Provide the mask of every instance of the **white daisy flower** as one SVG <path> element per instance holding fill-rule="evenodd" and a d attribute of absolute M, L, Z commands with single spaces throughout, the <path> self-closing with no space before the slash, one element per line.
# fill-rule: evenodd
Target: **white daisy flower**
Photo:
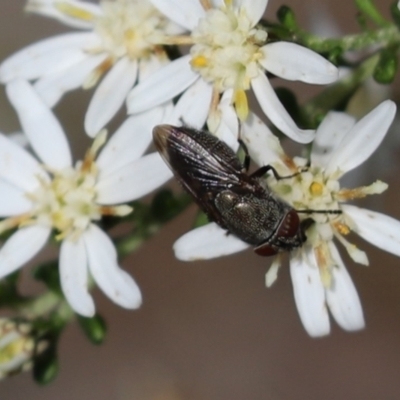
<path fill-rule="evenodd" d="M 343 175 L 362 164 L 379 146 L 395 116 L 396 105 L 387 99 L 357 123 L 346 113 L 330 112 L 319 127 L 312 147 L 309 164 L 308 159 L 297 157 L 293 159 L 285 154 L 278 140 L 258 118 L 252 115 L 243 127 L 242 138 L 247 145 L 251 156 L 258 165 L 272 165 L 281 176 L 297 175 L 291 178 L 277 180 L 273 177 L 266 178 L 269 188 L 297 210 L 340 210 L 341 214 L 315 213 L 299 213 L 300 219 L 311 218 L 316 222 L 307 231 L 307 241 L 303 246 L 290 254 L 290 268 L 295 300 L 302 323 L 309 334 L 314 337 L 326 335 L 330 332 L 329 310 L 338 324 L 345 330 L 357 330 L 364 327 L 363 313 L 357 292 L 337 250 L 334 239 L 341 243 L 355 262 L 368 265 L 367 254 L 344 238 L 352 231 L 381 249 L 400 256 L 400 222 L 388 216 L 344 203 L 369 195 L 382 193 L 388 186 L 379 180 L 369 186 L 352 189 L 341 188 L 339 180 Z M 250 246 L 212 223 L 193 230 L 182 237 L 174 245 L 175 255 L 182 260 L 207 259 L 240 251 Z M 266 276 L 267 287 L 271 285 L 276 278 L 282 254 L 278 254 Z"/>
<path fill-rule="evenodd" d="M 152 79 L 139 84 L 130 92 L 127 102 L 129 113 L 141 112 L 171 99 L 181 93 L 185 93 L 177 103 L 174 115 L 167 122 L 177 124 L 181 118 L 190 126 L 203 127 L 208 115 L 208 126 L 211 132 L 221 137 L 218 130 L 222 121 L 232 119 L 232 106 L 234 106 L 234 117 L 244 121 L 248 115 L 247 91 L 252 89 L 263 111 L 275 126 L 291 138 L 302 143 L 310 142 L 314 136 L 315 131 L 299 129 L 278 98 L 266 75 L 266 71 L 284 79 L 317 84 L 326 84 L 334 82 L 338 77 L 338 69 L 321 56 L 306 48 L 293 43 L 283 42 L 267 43 L 267 32 L 257 24 L 263 15 L 269 0 L 239 0 L 234 2 L 226 0 L 188 0 L 184 2 L 164 0 L 151 0 L 156 7 L 173 21 L 190 31 L 189 36 L 171 36 L 163 38 L 166 44 L 191 44 L 190 53 L 172 62 L 154 73 Z M 226 101 L 219 101 L 222 93 L 222 98 L 227 97 Z"/>
<path fill-rule="evenodd" d="M 183 30 L 167 19 L 148 0 L 105 0 L 97 4 L 79 0 L 28 0 L 26 10 L 57 19 L 63 23 L 82 31 L 63 34 L 39 41 L 19 51 L 5 60 L 0 66 L 0 79 L 4 84 L 16 78 L 35 81 L 34 87 L 49 107 L 53 107 L 66 92 L 81 87 L 87 89 L 96 85 L 100 78 L 104 77 L 96 89 L 89 106 L 85 119 L 85 129 L 92 138 L 107 124 L 120 108 L 124 102 L 128 93 L 137 81 L 141 82 L 153 72 L 168 61 L 167 56 L 157 41 L 158 36 L 173 33 L 178 33 Z"/>
<path fill-rule="evenodd" d="M 136 147 L 131 145 L 131 133 L 125 129 L 126 124 L 121 126 L 96 158 L 97 154 L 106 139 L 105 130 L 98 135 L 83 160 L 73 165 L 69 146 L 65 135 L 58 121 L 32 88 L 26 81 L 16 80 L 7 85 L 7 95 L 17 112 L 24 131 L 39 161 L 21 147 L 0 134 L 0 183 L 2 198 L 0 205 L 0 216 L 6 218 L 0 222 L 0 232 L 18 228 L 5 242 L 0 250 L 0 279 L 21 267 L 42 249 L 48 240 L 53 230 L 57 233 L 56 239 L 61 242 L 59 266 L 62 290 L 71 307 L 78 313 L 85 316 L 93 316 L 95 312 L 94 302 L 88 291 L 89 273 L 107 296 L 120 306 L 131 309 L 139 307 L 141 302 L 140 290 L 135 282 L 118 264 L 116 249 L 107 234 L 94 223 L 106 215 L 124 216 L 133 210 L 127 205 L 114 205 L 134 200 L 149 193 L 171 178 L 171 173 L 156 152 L 142 156 L 150 139 L 139 133 Z"/>

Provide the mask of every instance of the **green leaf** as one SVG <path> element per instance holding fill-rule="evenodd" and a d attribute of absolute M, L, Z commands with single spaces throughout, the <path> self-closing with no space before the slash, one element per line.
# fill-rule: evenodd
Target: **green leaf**
<path fill-rule="evenodd" d="M 389 22 L 385 19 L 375 6 L 373 0 L 355 0 L 356 5 L 362 13 L 371 19 L 376 25 L 381 26 L 388 26 Z"/>
<path fill-rule="evenodd" d="M 171 190 L 166 189 L 158 192 L 153 199 L 151 206 L 150 211 L 154 218 L 161 223 L 166 222 L 173 218 L 181 212 L 191 201 L 188 195 L 185 194 L 178 197 L 173 194 Z"/>
<path fill-rule="evenodd" d="M 59 367 L 58 359 L 56 350 L 58 341 L 58 335 L 49 340 L 49 347 L 42 353 L 38 355 L 34 358 L 33 376 L 36 382 L 40 384 L 45 385 L 49 383 L 54 380 L 58 373 Z"/>
<path fill-rule="evenodd" d="M 78 316 L 78 321 L 80 326 L 87 337 L 93 344 L 97 345 L 102 344 L 106 336 L 107 328 L 105 321 L 101 316 L 97 314 L 93 318 L 89 318 Z"/>
<path fill-rule="evenodd" d="M 294 30 L 298 29 L 298 25 L 293 10 L 287 6 L 284 5 L 279 8 L 277 12 L 277 17 L 283 26 L 290 30 Z"/>
<path fill-rule="evenodd" d="M 17 283 L 19 275 L 19 270 L 7 276 L 0 281 L 0 306 L 4 307 L 9 306 L 18 302 L 24 298 L 18 294 Z"/>
<path fill-rule="evenodd" d="M 388 84 L 392 82 L 395 78 L 398 66 L 398 59 L 396 51 L 393 49 L 385 49 L 381 51 L 380 56 L 378 63 L 375 68 L 373 75 L 374 79 L 379 83 L 384 84 Z"/>
<path fill-rule="evenodd" d="M 205 225 L 209 223 L 210 222 L 207 216 L 204 212 L 200 211 L 199 211 L 194 221 L 193 228 L 197 228 Z"/>

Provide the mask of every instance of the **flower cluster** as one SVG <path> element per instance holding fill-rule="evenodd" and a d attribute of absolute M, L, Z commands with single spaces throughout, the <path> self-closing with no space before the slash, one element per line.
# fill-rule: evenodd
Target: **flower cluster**
<path fill-rule="evenodd" d="M 339 78 L 338 68 L 320 54 L 291 41 L 278 40 L 262 21 L 269 0 L 102 0 L 97 3 L 81 0 L 27 0 L 26 11 L 58 20 L 74 30 L 30 45 L 7 58 L 0 64 L 0 80 L 6 87 L 7 96 L 17 114 L 28 143 L 26 148 L 0 133 L 0 187 L 2 191 L 0 233 L 5 237 L 0 252 L 0 279 L 15 272 L 35 256 L 52 237 L 60 244 L 59 272 L 62 291 L 71 308 L 81 316 L 92 317 L 96 308 L 89 292 L 92 280 L 118 305 L 131 309 L 141 305 L 141 293 L 134 279 L 119 266 L 117 248 L 102 227 L 103 216 L 124 217 L 135 211 L 129 203 L 153 192 L 173 176 L 157 152 L 148 153 L 154 126 L 163 123 L 203 128 L 206 124 L 210 132 L 236 150 L 239 136 L 247 146 L 252 159 L 260 166 L 271 165 L 284 179 L 269 177 L 261 180 L 266 187 L 296 210 L 302 219 L 313 217 L 304 246 L 290 253 L 290 266 L 296 304 L 303 324 L 311 336 L 326 335 L 330 330 L 328 308 L 343 329 L 354 330 L 363 328 L 364 320 L 358 295 L 332 239 L 342 243 L 354 261 L 367 265 L 367 255 L 344 238 L 352 231 L 385 250 L 399 255 L 400 223 L 386 216 L 345 204 L 349 200 L 383 192 L 388 186 L 378 181 L 369 186 L 352 189 L 341 188 L 339 180 L 344 174 L 362 164 L 380 144 L 394 117 L 396 108 L 393 102 L 385 101 L 358 122 L 344 113 L 330 112 L 316 130 L 299 128 L 293 117 L 281 102 L 270 82 L 270 77 L 321 85 L 332 84 Z M 67 92 L 79 88 L 95 88 L 83 122 L 86 133 L 94 141 L 82 160 L 74 163 L 65 132 L 51 110 Z M 176 256 L 183 260 L 217 257 L 245 249 L 249 245 L 212 223 L 185 234 L 174 246 Z M 276 128 L 291 139 L 303 144 L 313 142 L 309 158 L 291 158 L 285 154 L 277 138 L 250 109 L 248 98 L 251 90 L 263 113 Z M 105 128 L 124 104 L 129 115 L 109 140 Z M 273 283 L 283 259 L 279 252 L 267 275 L 267 286 Z M 183 49 L 183 55 L 172 55 L 177 48 Z"/>
<path fill-rule="evenodd" d="M 365 327 L 361 305 L 355 288 L 333 241 L 335 239 L 344 246 L 351 258 L 357 263 L 368 265 L 367 255 L 344 237 L 352 231 L 376 246 L 394 254 L 400 256 L 400 222 L 385 215 L 344 203 L 348 201 L 383 192 L 388 186 L 379 180 L 368 186 L 351 189 L 341 188 L 339 180 L 343 175 L 362 164 L 379 146 L 395 116 L 396 105 L 388 100 L 382 103 L 358 122 L 345 113 L 332 112 L 328 114 L 317 130 L 309 161 L 301 157 L 292 158 L 284 152 L 278 140 L 254 113 L 243 126 L 242 137 L 253 159 L 260 165 L 272 165 L 281 176 L 291 178 L 279 179 L 271 176 L 266 179 L 269 188 L 296 209 L 306 211 L 300 218 L 308 218 L 311 212 L 314 223 L 307 231 L 307 241 L 303 246 L 290 254 L 290 268 L 296 304 L 304 327 L 311 336 L 322 336 L 330 333 L 329 310 L 342 329 L 357 330 Z M 176 256 L 182 260 L 208 259 L 241 251 L 249 246 L 235 237 L 226 235 L 224 230 L 212 223 L 191 231 L 179 239 L 174 246 Z M 273 262 L 266 276 L 266 284 L 270 287 L 275 280 L 282 261 L 281 252 Z"/>
<path fill-rule="evenodd" d="M 118 304 L 127 308 L 137 308 L 141 302 L 140 291 L 131 277 L 118 266 L 116 250 L 110 239 L 94 222 L 100 220 L 103 215 L 122 216 L 129 214 L 132 210 L 131 206 L 119 204 L 140 197 L 154 190 L 170 178 L 170 173 L 166 170 L 157 152 L 141 157 L 148 144 L 148 139 L 142 138 L 143 144 L 136 147 L 126 145 L 131 133 L 123 124 L 97 157 L 98 152 L 106 139 L 105 130 L 99 133 L 82 161 L 73 164 L 69 146 L 64 132 L 54 115 L 46 106 L 30 84 L 22 80 L 14 80 L 7 85 L 7 94 L 17 113 L 30 145 L 38 159 L 3 135 L 0 138 L 0 174 L 2 189 L 4 194 L 0 214 L 5 218 L 0 223 L 0 232 L 20 228 L 5 241 L 0 251 L 0 276 L 4 277 L 19 268 L 34 256 L 47 242 L 52 231 L 56 231 L 56 239 L 61 242 L 60 257 L 60 273 L 63 292 L 74 310 L 82 315 L 93 316 L 95 311 L 93 301 L 88 292 L 88 271 L 106 294 Z"/>

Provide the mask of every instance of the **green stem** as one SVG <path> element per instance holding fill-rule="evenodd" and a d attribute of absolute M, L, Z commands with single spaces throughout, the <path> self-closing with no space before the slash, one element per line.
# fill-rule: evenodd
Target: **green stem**
<path fill-rule="evenodd" d="M 373 21 L 376 25 L 381 26 L 388 26 L 389 22 L 385 19 L 376 7 L 373 1 L 371 0 L 355 0 L 355 2 L 360 11 L 361 11 Z"/>
<path fill-rule="evenodd" d="M 264 20 L 260 20 L 260 27 L 268 32 L 270 39 L 289 41 L 299 44 L 319 53 L 329 53 L 337 50 L 346 51 L 362 50 L 369 49 L 371 46 L 378 45 L 382 47 L 386 47 L 393 44 L 400 43 L 400 32 L 397 26 L 386 21 L 380 21 L 380 28 L 373 31 L 365 31 L 336 38 L 322 38 L 303 29 L 298 25 L 293 12 L 290 8 L 283 6 L 278 12 L 278 17 L 282 24 L 277 24 Z"/>
<path fill-rule="evenodd" d="M 159 231 L 163 224 L 154 224 L 154 223 L 142 229 L 135 234 L 124 238 L 120 240 L 117 244 L 117 249 L 119 256 L 123 257 L 135 251 L 149 238 L 154 234 Z"/>
<path fill-rule="evenodd" d="M 69 319 L 73 314 L 71 310 L 64 300 L 57 294 L 51 291 L 45 293 L 16 307 L 16 311 L 28 319 L 35 319 L 39 317 L 42 317 L 56 310 L 58 315 L 64 319 Z M 69 310 L 67 313 L 66 306 Z"/>
<path fill-rule="evenodd" d="M 344 36 L 340 38 L 331 38 L 325 39 L 300 29 L 293 33 L 292 39 L 297 42 L 319 53 L 326 53 L 338 48 L 342 49 L 344 51 L 367 49 L 373 45 L 377 45 L 386 46 L 392 43 L 400 42 L 400 33 L 398 29 L 395 25 L 390 25 L 390 26 L 382 28 L 372 32 L 363 32 L 359 34 L 355 34 Z"/>
<path fill-rule="evenodd" d="M 151 205 L 136 207 L 137 211 L 136 216 L 134 221 L 135 225 L 135 231 L 130 235 L 117 241 L 116 245 L 118 253 L 121 257 L 125 256 L 135 251 L 148 239 L 158 232 L 163 226 L 166 223 L 186 209 L 192 202 L 191 198 L 185 193 L 178 195 L 174 195 L 168 190 L 162 190 L 155 196 Z"/>

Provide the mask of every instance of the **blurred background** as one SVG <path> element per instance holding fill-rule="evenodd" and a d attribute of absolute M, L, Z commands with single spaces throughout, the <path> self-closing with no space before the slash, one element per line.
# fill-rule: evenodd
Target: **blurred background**
<path fill-rule="evenodd" d="M 265 275 L 271 260 L 255 256 L 250 250 L 236 255 L 206 262 L 183 263 L 174 258 L 172 248 L 174 241 L 189 228 L 197 207 L 193 207 L 168 225 L 134 254 L 122 261 L 122 266 L 136 278 L 144 297 L 144 304 L 139 311 L 127 311 L 117 307 L 96 290 L 96 307 L 109 323 L 108 336 L 103 346 L 96 347 L 89 343 L 75 322 L 69 326 L 62 337 L 59 350 L 60 374 L 50 386 L 39 387 L 27 373 L 1 381 L 0 400 L 27 398 L 31 400 L 137 399 L 144 400 L 230 400 L 259 399 L 277 400 L 400 399 L 400 260 L 365 243 L 357 242 L 369 255 L 370 267 L 357 266 L 342 254 L 362 299 L 367 327 L 363 332 L 346 333 L 333 324 L 331 335 L 321 339 L 311 339 L 303 329 L 295 308 L 287 265 L 281 269 L 278 281 L 269 289 L 265 288 Z M 362 206 L 386 213 L 400 220 L 400 138 L 400 125 L 398 121 L 375 156 L 357 172 L 358 185 L 370 183 L 378 177 L 390 185 L 389 191 L 382 196 L 371 197 L 362 202 Z M 24 1 L 0 0 L 0 59 L 33 42 L 67 29 L 54 21 L 23 13 Z M 349 33 L 359 31 L 355 22 L 356 9 L 351 1 L 290 0 L 285 3 L 292 7 L 303 26 L 332 33 Z M 55 110 L 73 143 L 76 157 L 81 157 L 89 142 L 84 135 L 82 121 L 91 93 L 76 91 L 65 96 Z M 0 130 L 7 133 L 18 130 L 18 122 L 4 95 L 4 90 L 0 87 Z M 316 89 L 306 85 L 296 85 L 295 90 L 302 102 L 316 93 Z M 275 12 L 282 2 L 271 0 L 267 10 L 268 19 L 275 19 Z M 26 270 L 23 288 L 26 292 L 42 289 L 33 285 Z M 391 98 L 399 100 L 399 85 L 394 83 Z M 390 0 L 379 0 L 379 8 L 388 9 Z M 50 257 L 55 254 L 51 248 L 40 260 Z M 119 125 L 117 121 L 110 130 Z"/>

